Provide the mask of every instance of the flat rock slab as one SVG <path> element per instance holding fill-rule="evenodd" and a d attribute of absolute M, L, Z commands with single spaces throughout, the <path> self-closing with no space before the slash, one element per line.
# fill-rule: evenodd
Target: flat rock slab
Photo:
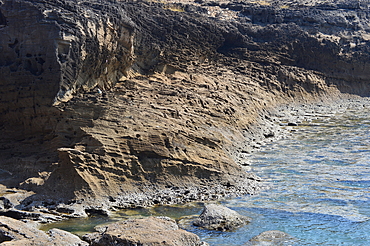
<path fill-rule="evenodd" d="M 43 246 L 47 245 L 60 246 L 86 246 L 89 244 L 83 241 L 77 236 L 65 231 L 58 229 L 50 229 L 47 233 L 38 229 L 33 227 L 27 223 L 8 217 L 4 216 L 0 216 L 0 241 L 1 245 L 14 246 Z"/>
<path fill-rule="evenodd" d="M 214 204 L 210 204 L 206 205 L 200 216 L 192 223 L 196 226 L 202 227 L 207 229 L 223 231 L 232 230 L 238 227 L 250 222 L 251 218 L 241 215 L 235 211 L 221 205 Z"/>
<path fill-rule="evenodd" d="M 98 232 L 85 235 L 84 240 L 89 241 L 91 245 L 96 246 L 113 245 L 123 245 L 132 246 L 136 245 L 151 246 L 157 245 L 170 246 L 204 246 L 209 245 L 201 241 L 198 236 L 194 234 L 178 228 L 178 226 L 174 220 L 166 217 L 147 217 L 149 218 L 135 219 L 131 219 L 111 224 L 107 226 L 97 228 Z"/>

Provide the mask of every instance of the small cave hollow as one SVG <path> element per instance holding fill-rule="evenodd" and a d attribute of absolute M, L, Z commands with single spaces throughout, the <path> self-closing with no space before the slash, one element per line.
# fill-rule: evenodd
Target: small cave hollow
<path fill-rule="evenodd" d="M 1 11 L 0 9 L 0 27 L 3 27 L 7 25 L 7 21 L 5 16 L 4 15 Z"/>

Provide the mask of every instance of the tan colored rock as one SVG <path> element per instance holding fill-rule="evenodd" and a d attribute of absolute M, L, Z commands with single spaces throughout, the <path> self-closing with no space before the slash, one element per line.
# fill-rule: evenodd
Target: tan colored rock
<path fill-rule="evenodd" d="M 41 241 L 44 241 L 49 239 L 48 235 L 44 232 L 30 226 L 23 222 L 9 217 L 1 216 L 0 217 L 0 233 L 1 241 L 22 240 L 27 239 L 27 240 L 38 239 Z"/>
<path fill-rule="evenodd" d="M 10 246 L 43 246 L 47 245 L 60 246 L 86 246 L 89 244 L 83 241 L 77 236 L 65 231 L 58 229 L 52 229 L 45 233 L 45 232 L 35 228 L 31 225 L 18 220 L 13 219 L 9 217 L 0 216 L 0 244 Z"/>
<path fill-rule="evenodd" d="M 66 231 L 54 228 L 54 229 L 49 230 L 47 233 L 53 243 L 53 245 L 58 245 L 63 246 L 61 245 L 68 246 L 86 246 L 89 244 L 88 243 L 83 241 L 77 236 L 69 232 L 66 232 Z"/>
<path fill-rule="evenodd" d="M 166 217 L 147 217 L 149 218 L 136 219 L 132 219 L 115 223 L 99 228 L 100 232 L 84 235 L 84 240 L 89 241 L 92 246 L 102 246 L 109 245 L 113 243 L 116 245 L 123 245 L 132 246 L 136 245 L 151 246 L 159 245 L 168 246 L 205 246 L 209 244 L 201 242 L 198 236 L 194 234 L 178 228 L 178 227 L 175 221 Z"/>
<path fill-rule="evenodd" d="M 204 8 L 198 5 L 169 5 L 159 2 L 132 1 L 9 0 L 1 1 L 0 10 L 0 140 L 0 177 L 2 184 L 31 191 L 26 197 L 7 198 L 12 204 L 29 209 L 43 207 L 55 208 L 58 203 L 81 203 L 82 211 L 94 207 L 102 211 L 114 207 L 132 207 L 215 199 L 225 196 L 251 194 L 259 191 L 259 179 L 245 168 L 249 152 L 282 135 L 283 130 L 271 119 L 269 111 L 282 104 L 327 101 L 345 96 L 341 92 L 367 95 L 369 91 L 370 64 L 367 34 L 368 12 L 367 4 L 342 7 L 327 13 L 319 1 L 313 1 L 320 11 L 310 6 L 298 5 L 291 9 L 281 7 L 284 1 L 267 6 L 252 2 L 244 3 L 212 3 L 215 8 Z M 346 10 L 352 13 L 356 21 L 337 18 L 332 13 L 342 15 Z M 220 21 L 208 17 L 214 16 L 225 21 Z M 173 11 L 174 6 L 183 11 Z M 325 27 L 329 22 L 333 29 Z"/>

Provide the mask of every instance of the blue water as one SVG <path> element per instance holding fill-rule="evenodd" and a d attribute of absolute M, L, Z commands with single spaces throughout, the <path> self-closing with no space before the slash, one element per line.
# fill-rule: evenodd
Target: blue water
<path fill-rule="evenodd" d="M 212 246 L 231 246 L 242 245 L 255 236 L 267 230 L 278 230 L 286 232 L 297 239 L 296 245 L 370 245 L 370 115 L 370 108 L 363 107 L 350 109 L 337 115 L 333 114 L 329 117 L 322 117 L 312 122 L 304 122 L 298 126 L 290 128 L 294 131 L 290 137 L 263 147 L 260 152 L 253 153 L 250 157 L 252 164 L 253 171 L 264 180 L 264 185 L 268 188 L 257 195 L 220 201 L 226 206 L 252 218 L 252 222 L 231 232 L 217 232 L 199 229 L 188 224 L 187 229 L 195 233 Z M 202 209 L 203 203 L 196 203 L 184 205 L 155 207 L 147 209 L 121 211 L 116 214 L 114 218 L 91 218 L 85 222 L 80 220 L 66 222 L 54 226 L 75 232 L 91 230 L 94 225 L 113 221 L 137 215 L 147 216 L 154 215 L 163 215 L 177 219 L 188 215 L 199 214 Z M 88 228 L 80 228 L 83 223 L 90 224 Z M 77 228 L 72 228 L 74 222 Z"/>
<path fill-rule="evenodd" d="M 255 153 L 251 156 L 253 169 L 259 176 L 266 180 L 266 185 L 270 188 L 258 195 L 225 201 L 225 205 L 243 214 L 253 218 L 252 223 L 229 234 L 206 239 L 211 245 L 239 245 L 247 239 L 267 230 L 282 230 L 298 239 L 297 245 L 370 245 L 370 124 L 369 109 L 364 108 L 347 110 L 343 115 L 334 116 L 296 127 L 291 138 L 279 141 L 263 148 L 261 152 Z M 208 235 L 201 235 L 205 240 Z"/>

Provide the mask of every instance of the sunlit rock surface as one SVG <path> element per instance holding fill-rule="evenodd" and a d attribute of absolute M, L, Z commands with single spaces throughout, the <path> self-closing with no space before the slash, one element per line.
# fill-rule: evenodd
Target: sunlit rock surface
<path fill-rule="evenodd" d="M 110 225 L 101 227 L 97 230 L 101 232 L 92 233 L 85 235 L 83 238 L 93 246 L 101 246 L 114 244 L 115 245 L 135 245 L 152 246 L 156 245 L 171 246 L 208 246 L 206 242 L 201 242 L 198 236 L 194 234 L 178 228 L 178 227 L 175 221 L 167 217 L 147 217 L 149 218 L 134 219 L 122 221 L 110 224 Z"/>
<path fill-rule="evenodd" d="M 346 96 L 342 93 L 369 95 L 369 6 L 365 3 L 358 4 L 342 1 L 333 3 L 268 1 L 173 3 L 108 1 L 6 0 L 0 2 L 0 157 L 0 181 L 3 185 L 29 190 L 32 195 L 19 201 L 19 207 L 57 209 L 58 203 L 81 204 L 103 210 L 112 207 L 131 207 L 214 199 L 224 196 L 257 193 L 259 177 L 249 172 L 248 154 L 266 142 L 280 137 L 284 134 L 277 123 L 269 115 L 270 110 L 281 104 L 323 101 L 327 103 Z"/>

